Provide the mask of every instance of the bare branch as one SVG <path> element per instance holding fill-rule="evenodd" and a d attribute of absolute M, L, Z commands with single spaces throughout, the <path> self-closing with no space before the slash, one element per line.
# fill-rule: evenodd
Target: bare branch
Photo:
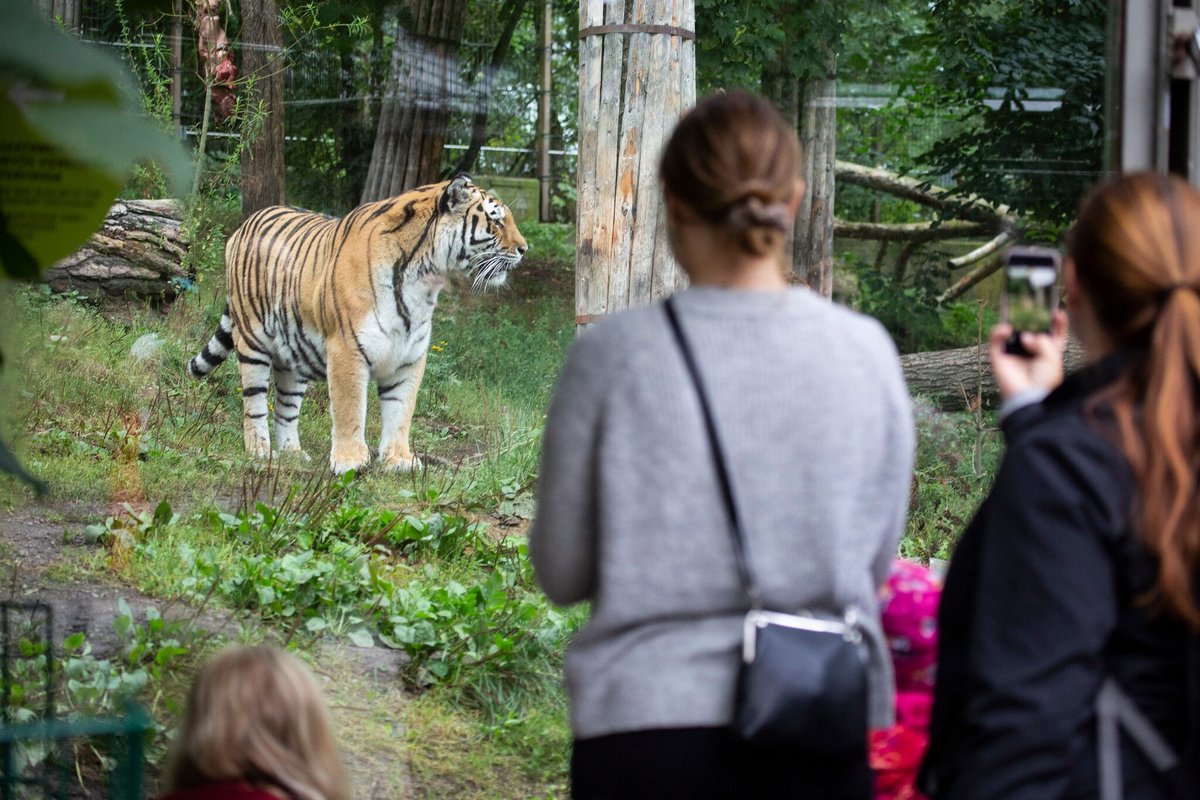
<path fill-rule="evenodd" d="M 1010 209 L 1004 205 L 996 205 L 976 196 L 959 197 L 946 189 L 908 176 L 902 176 L 885 169 L 868 167 L 839 160 L 836 164 L 836 180 L 900 197 L 942 211 L 951 216 L 993 225 L 993 229 L 1000 223 L 1011 218 Z"/>
<path fill-rule="evenodd" d="M 883 241 L 928 241 L 981 236 L 992 233 L 995 229 L 994 225 L 962 220 L 951 220 L 914 223 L 904 223 L 892 224 L 835 220 L 834 225 L 834 237 Z"/>
<path fill-rule="evenodd" d="M 1013 238 L 1013 230 L 1007 227 L 993 239 L 971 252 L 950 260 L 948 264 L 951 269 L 957 269 L 975 263 L 984 262 L 960 279 L 937 298 L 938 303 L 943 303 L 957 298 L 997 270 L 1002 264 L 999 254 Z"/>

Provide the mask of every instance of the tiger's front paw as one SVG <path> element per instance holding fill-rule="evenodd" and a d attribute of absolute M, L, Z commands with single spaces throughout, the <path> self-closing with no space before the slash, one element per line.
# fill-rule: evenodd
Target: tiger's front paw
<path fill-rule="evenodd" d="M 419 470 L 424 466 L 421 458 L 414 454 L 410 454 L 406 456 L 389 456 L 384 458 L 384 467 L 390 471 L 402 473 L 413 472 Z"/>
<path fill-rule="evenodd" d="M 359 471 L 369 463 L 371 455 L 364 444 L 354 448 L 334 449 L 331 454 L 330 465 L 333 472 L 340 475 L 350 470 Z"/>

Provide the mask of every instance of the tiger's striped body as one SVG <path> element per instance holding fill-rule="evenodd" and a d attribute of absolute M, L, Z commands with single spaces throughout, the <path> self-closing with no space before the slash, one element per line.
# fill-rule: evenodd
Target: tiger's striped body
<path fill-rule="evenodd" d="M 368 382 L 377 383 L 383 423 L 378 456 L 391 469 L 408 470 L 420 465 L 408 442 L 412 417 L 430 343 L 433 311 L 449 272 L 466 272 L 475 288 L 502 284 L 528 248 L 506 206 L 461 175 L 453 179 L 359 207 L 341 219 L 277 205 L 255 213 L 233 234 L 226 246 L 228 303 L 217 332 L 187 368 L 195 378 L 207 374 L 231 352 L 237 353 L 243 398 L 245 447 L 252 456 L 267 457 L 271 447 L 267 418 L 269 381 L 274 377 L 276 445 L 279 453 L 299 452 L 298 421 L 302 399 L 310 381 L 327 380 L 333 424 L 330 464 L 335 473 L 360 468 L 371 460 L 364 437 Z"/>

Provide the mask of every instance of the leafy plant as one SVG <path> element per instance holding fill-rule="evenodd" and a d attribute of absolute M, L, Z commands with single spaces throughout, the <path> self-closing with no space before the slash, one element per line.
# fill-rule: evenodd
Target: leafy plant
<path fill-rule="evenodd" d="M 931 558 L 949 558 L 957 541 L 989 488 L 1003 448 L 1001 438 L 992 436 L 982 439 L 976 456 L 977 426 L 968 414 L 947 414 L 919 400 L 914 404 L 918 444 L 907 528 L 901 544 L 901 554 L 924 562 Z"/>
<path fill-rule="evenodd" d="M 888 330 L 901 353 L 920 352 L 966 346 L 975 342 L 978 310 L 974 304 L 953 302 L 939 306 L 936 300 L 943 288 L 931 269 L 918 269 L 909 280 L 899 280 L 860 261 L 856 269 L 859 291 L 857 309 L 878 319 Z M 988 327 L 994 320 L 994 311 L 986 314 Z"/>

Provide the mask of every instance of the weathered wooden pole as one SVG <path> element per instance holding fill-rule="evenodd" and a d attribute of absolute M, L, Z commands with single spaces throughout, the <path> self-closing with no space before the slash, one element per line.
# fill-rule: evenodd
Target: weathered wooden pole
<path fill-rule="evenodd" d="M 580 12 L 579 144 L 577 194 L 576 324 L 583 326 L 607 314 L 668 295 L 683 282 L 683 275 L 672 256 L 666 239 L 665 216 L 657 174 L 660 152 L 678 117 L 695 103 L 694 0 L 582 0 Z"/>
<path fill-rule="evenodd" d="M 803 107 L 800 113 L 800 135 L 804 152 L 804 177 L 807 187 L 798 213 L 793 248 L 794 268 L 812 291 L 830 297 L 832 292 L 835 174 L 836 148 L 836 55 L 831 50 L 826 56 L 827 72 L 826 76 L 810 78 L 804 85 Z"/>

